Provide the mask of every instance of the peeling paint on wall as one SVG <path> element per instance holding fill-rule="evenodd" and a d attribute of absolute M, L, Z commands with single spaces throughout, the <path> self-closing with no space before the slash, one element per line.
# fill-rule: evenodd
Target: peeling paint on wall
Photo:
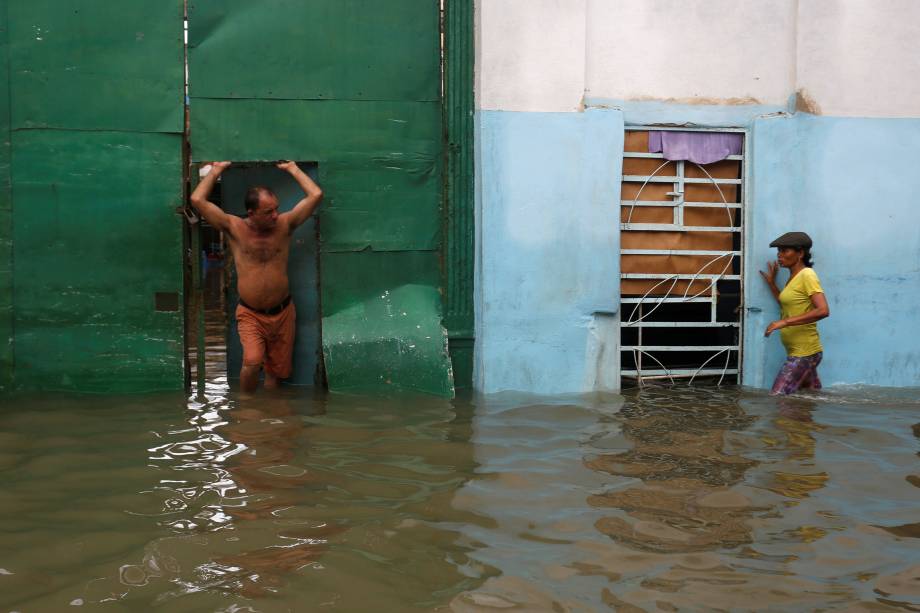
<path fill-rule="evenodd" d="M 760 100 L 749 96 L 745 97 L 739 97 L 717 98 L 713 97 L 699 96 L 680 98 L 655 98 L 648 96 L 631 97 L 629 100 L 636 101 L 657 101 L 672 104 L 697 105 L 724 105 L 731 106 L 758 105 L 762 104 Z"/>
<path fill-rule="evenodd" d="M 803 89 L 799 89 L 796 93 L 795 98 L 795 110 L 798 112 L 804 112 L 816 115 L 821 115 L 821 110 L 817 102 L 810 96 L 808 92 Z"/>
<path fill-rule="evenodd" d="M 783 108 L 798 89 L 809 93 L 801 110 L 812 113 L 819 107 L 824 115 L 866 117 L 920 117 L 920 56 L 916 46 L 920 33 L 920 5 L 914 0 L 805 2 L 782 0 L 766 3 L 740 3 L 730 0 L 647 0 L 643 2 L 510 0 L 480 3 L 476 78 L 479 109 L 519 112 L 581 112 L 579 102 L 623 100 L 688 105 L 745 105 Z"/>

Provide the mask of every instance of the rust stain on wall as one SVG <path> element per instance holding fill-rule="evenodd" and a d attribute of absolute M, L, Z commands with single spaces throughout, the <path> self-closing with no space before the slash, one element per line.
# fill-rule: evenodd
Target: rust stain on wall
<path fill-rule="evenodd" d="M 821 115 L 821 109 L 816 100 L 804 89 L 800 89 L 796 91 L 795 108 L 796 112 L 805 112 L 816 115 Z"/>

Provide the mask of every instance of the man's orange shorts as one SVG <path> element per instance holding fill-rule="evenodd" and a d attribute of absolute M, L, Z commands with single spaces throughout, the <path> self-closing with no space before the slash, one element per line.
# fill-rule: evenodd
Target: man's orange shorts
<path fill-rule="evenodd" d="M 295 333 L 296 313 L 293 300 L 279 314 L 267 315 L 253 311 L 241 305 L 237 305 L 236 314 L 239 334 L 243 350 L 243 364 L 249 366 L 264 365 L 265 372 L 283 380 L 291 375 Z"/>

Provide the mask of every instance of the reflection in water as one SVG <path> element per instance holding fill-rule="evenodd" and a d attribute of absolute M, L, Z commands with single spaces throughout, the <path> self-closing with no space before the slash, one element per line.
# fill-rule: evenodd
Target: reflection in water
<path fill-rule="evenodd" d="M 238 532 L 242 521 L 272 522 L 277 511 L 308 504 L 311 478 L 306 469 L 296 465 L 295 454 L 308 448 L 303 439 L 304 423 L 293 407 L 292 399 L 276 396 L 266 396 L 257 405 L 225 411 L 228 422 L 215 428 L 215 432 L 231 445 L 236 452 L 226 458 L 226 470 L 237 487 L 225 497 L 227 503 L 212 509 L 211 519 L 214 524 L 235 522 L 234 527 Z M 253 598 L 277 591 L 283 584 L 284 575 L 297 571 L 318 560 L 328 548 L 328 539 L 345 529 L 335 523 L 319 521 L 276 531 L 281 543 L 232 554 L 217 556 L 207 567 L 207 573 L 215 578 L 210 587 L 239 592 L 246 597 Z"/>
<path fill-rule="evenodd" d="M 686 552 L 738 546 L 752 541 L 746 521 L 756 510 L 749 499 L 730 488 L 742 481 L 746 471 L 758 462 L 739 455 L 724 452 L 725 431 L 745 429 L 753 421 L 730 396 L 714 391 L 706 395 L 696 391 L 682 395 L 668 389 L 643 388 L 628 395 L 621 411 L 624 437 L 634 445 L 630 450 L 612 454 L 604 454 L 585 461 L 589 468 L 620 476 L 640 478 L 644 484 L 588 497 L 589 505 L 619 509 L 620 515 L 601 518 L 596 524 L 599 531 L 624 544 L 647 551 Z"/>
<path fill-rule="evenodd" d="M 865 521 L 867 517 L 888 513 L 911 516 L 907 508 L 887 505 L 893 494 L 880 490 L 878 466 L 913 461 L 912 447 L 890 437 L 903 437 L 905 419 L 919 405 L 896 399 L 881 420 L 858 405 L 877 400 L 852 396 L 780 399 L 733 389 L 710 390 L 681 388 L 633 390 L 622 397 L 523 400 L 497 397 L 477 409 L 474 439 L 480 474 L 458 494 L 457 504 L 491 514 L 499 523 L 494 531 L 471 530 L 485 545 L 472 555 L 504 572 L 454 600 L 454 610 L 479 611 L 516 607 L 531 610 L 805 610 L 844 608 L 882 610 L 920 600 L 914 578 L 920 583 L 919 555 Z M 920 503 L 920 497 L 901 488 L 899 495 Z M 891 474 L 889 483 L 904 477 Z"/>
<path fill-rule="evenodd" d="M 918 536 L 917 401 L 899 392 L 859 391 L 784 399 L 733 389 L 646 388 L 622 395 L 537 398 L 510 394 L 450 402 L 424 397 L 324 396 L 293 388 L 243 401 L 228 390 L 225 377 L 214 375 L 200 401 L 169 395 L 122 398 L 70 397 L 19 398 L 0 410 L 0 611 L 112 610 L 227 611 L 408 611 L 790 610 L 902 610 L 920 607 Z"/>
<path fill-rule="evenodd" d="M 217 421 L 201 414 L 196 421 L 209 424 L 207 435 L 170 446 L 184 455 L 168 454 L 174 470 L 208 469 L 213 477 L 188 498 L 208 491 L 217 492 L 220 498 L 187 510 L 181 520 L 169 520 L 169 527 L 187 533 L 216 532 L 208 541 L 209 558 L 195 567 L 193 577 L 177 581 L 182 587 L 159 597 L 176 598 L 204 590 L 258 600 L 272 596 L 357 610 L 370 589 L 378 601 L 397 611 L 421 606 L 431 595 L 417 588 L 416 581 L 441 590 L 459 589 L 477 575 L 459 570 L 458 561 L 469 567 L 463 546 L 456 544 L 457 534 L 441 527 L 446 519 L 469 521 L 474 518 L 441 507 L 450 500 L 443 495 L 464 481 L 471 467 L 470 454 L 462 433 L 469 416 L 458 415 L 449 404 L 432 398 L 370 399 L 355 397 L 316 397 L 291 389 L 246 400 L 225 399 Z M 404 555 L 403 548 L 421 535 L 442 552 L 453 552 L 450 559 L 425 555 L 403 565 L 406 572 L 417 566 L 411 580 L 398 583 L 380 581 L 381 574 Z M 310 586 L 311 599 L 293 598 L 297 585 Z M 357 578 L 364 591 L 348 589 Z M 416 411 L 405 412 L 404 402 L 412 402 Z M 211 410 L 209 405 L 201 406 L 200 413 Z"/>
<path fill-rule="evenodd" d="M 223 370 L 223 352 L 208 351 L 209 377 L 201 400 L 176 397 L 18 399 L 18 410 L 0 412 L 0 526 L 0 610 L 61 610 L 66 606 L 107 607 L 118 600 L 129 610 L 284 611 L 332 607 L 342 610 L 364 610 L 369 601 L 381 610 L 429 610 L 494 572 L 468 558 L 473 544 L 464 541 L 456 525 L 488 524 L 488 519 L 450 507 L 453 492 L 469 479 L 475 467 L 469 442 L 471 405 L 424 397 L 371 398 L 317 395 L 294 387 L 244 401 L 229 390 Z M 208 328 L 212 346 L 223 330 L 211 320 Z M 62 432 L 42 439 L 36 433 Z"/>
<path fill-rule="evenodd" d="M 807 461 L 815 455 L 815 440 L 813 433 L 821 431 L 824 427 L 814 422 L 812 415 L 817 403 L 808 398 L 781 397 L 779 401 L 777 415 L 773 422 L 776 427 L 785 437 L 785 441 L 780 441 L 769 438 L 764 439 L 768 444 L 782 448 L 789 459 L 799 461 L 801 466 L 813 465 Z M 803 498 L 824 486 L 828 479 L 827 472 L 785 472 L 776 470 L 772 472 L 773 479 L 767 488 L 790 499 Z M 814 538 L 815 531 L 803 530 L 803 538 Z M 786 506 L 793 506 L 796 502 L 788 501 Z"/>

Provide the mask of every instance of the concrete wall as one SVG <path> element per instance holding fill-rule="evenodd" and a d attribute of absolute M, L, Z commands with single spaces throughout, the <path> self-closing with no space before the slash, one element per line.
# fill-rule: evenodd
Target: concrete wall
<path fill-rule="evenodd" d="M 480 178 L 479 182 L 476 352 L 474 379 L 482 390 L 512 389 L 546 393 L 593 389 L 612 366 L 609 361 L 617 358 L 618 329 L 611 318 L 619 301 L 618 209 L 623 131 L 622 112 L 595 110 L 583 113 L 520 113 L 484 112 L 479 117 Z"/>
<path fill-rule="evenodd" d="M 775 0 L 768 2 L 721 0 L 483 0 L 477 7 L 477 322 L 476 385 L 481 391 L 585 392 L 615 385 L 608 369 L 617 368 L 614 317 L 593 315 L 617 310 L 618 207 L 623 127 L 662 124 L 746 128 L 750 140 L 744 384 L 768 387 L 784 352 L 777 338 L 764 339 L 761 331 L 776 315 L 776 306 L 764 290 L 756 270 L 774 255 L 768 241 L 789 229 L 805 230 L 815 238 L 816 267 L 827 292 L 833 316 L 820 324 L 827 354 L 822 370 L 825 382 L 920 386 L 920 350 L 913 347 L 906 332 L 920 325 L 912 306 L 920 297 L 920 210 L 910 200 L 918 186 L 910 155 L 920 146 L 920 6 L 908 0 L 875 3 L 867 0 Z"/>
<path fill-rule="evenodd" d="M 881 2 L 866 0 L 800 0 L 798 14 L 797 90 L 815 105 L 812 111 L 826 115 L 861 117 L 920 117 L 920 4 L 913 0 L 888 0 Z"/>
<path fill-rule="evenodd" d="M 571 112 L 579 110 L 584 90 L 586 0 L 486 0 L 476 4 L 477 15 L 475 88 L 477 108 L 508 111 Z"/>
<path fill-rule="evenodd" d="M 920 8 L 914 0 L 891 0 L 881 3 L 865 0 L 618 0 L 484 0 L 477 5 L 477 106 L 485 110 L 578 112 L 584 105 L 645 101 L 663 101 L 688 104 L 755 105 L 785 109 L 800 91 L 814 113 L 864 117 L 917 117 L 920 113 Z"/>
<path fill-rule="evenodd" d="M 629 100 L 661 99 L 695 103 L 728 103 L 785 105 L 794 82 L 796 0 L 757 2 L 730 0 L 628 0 L 624 1 L 590 0 L 586 47 L 586 94 L 588 99 Z"/>

